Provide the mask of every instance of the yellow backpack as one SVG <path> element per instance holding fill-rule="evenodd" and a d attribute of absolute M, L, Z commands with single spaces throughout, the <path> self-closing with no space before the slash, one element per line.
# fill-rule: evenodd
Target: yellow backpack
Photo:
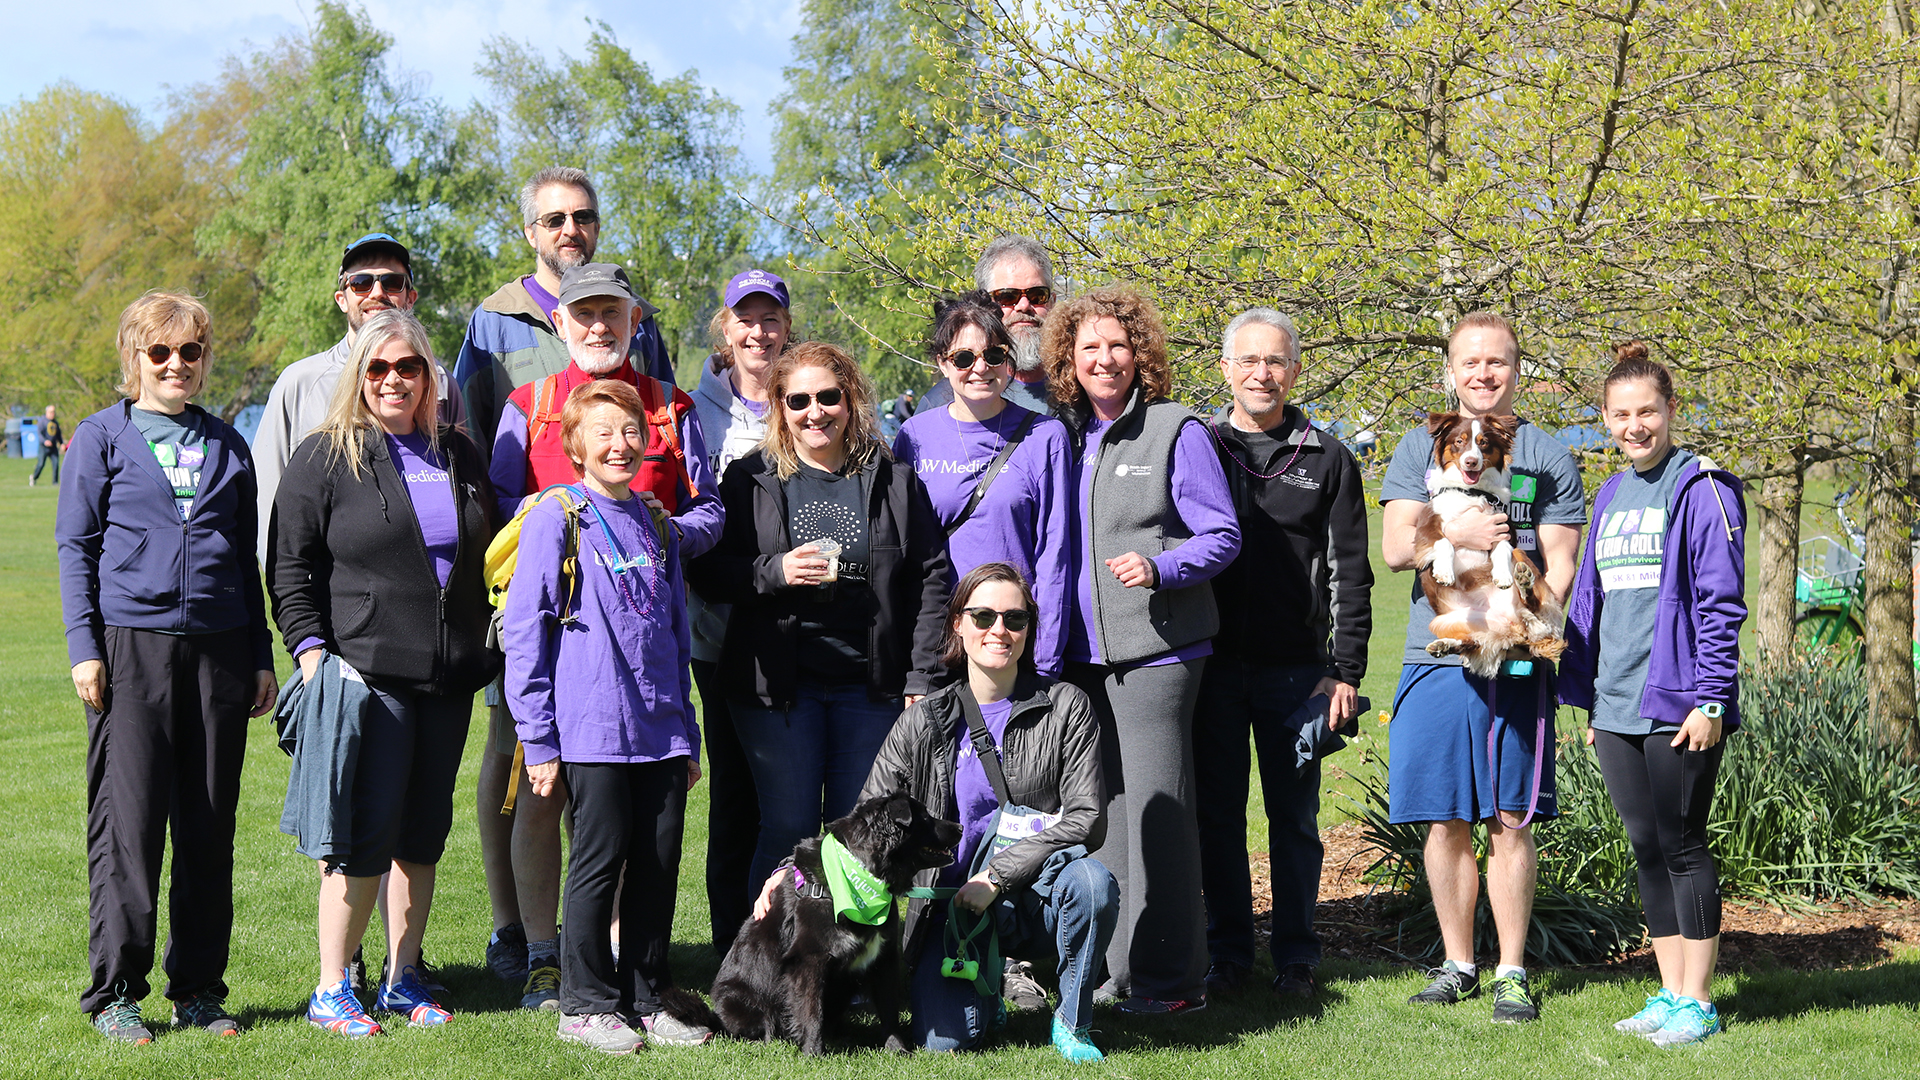
<path fill-rule="evenodd" d="M 484 561 L 484 573 L 490 603 L 496 608 L 495 620 L 496 624 L 517 564 L 518 547 L 524 520 L 534 507 L 551 498 L 559 499 L 563 506 L 566 524 L 562 571 L 569 584 L 559 617 L 562 624 L 573 622 L 578 590 L 578 570 L 580 519 L 585 500 L 582 492 L 572 485 L 553 485 L 541 491 L 534 500 L 525 504 L 489 544 Z"/>

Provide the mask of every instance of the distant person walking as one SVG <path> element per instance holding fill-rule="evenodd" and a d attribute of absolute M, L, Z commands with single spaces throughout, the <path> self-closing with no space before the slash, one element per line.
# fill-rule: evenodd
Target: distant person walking
<path fill-rule="evenodd" d="M 231 426 L 190 402 L 207 383 L 210 316 L 205 306 L 185 295 L 151 291 L 124 309 L 117 330 L 124 400 L 82 420 L 74 430 L 72 480 L 60 492 L 55 528 L 69 657 L 75 689 L 86 707 L 90 980 L 80 1002 L 98 1030 L 110 1040 L 141 1044 L 153 1038 L 140 1013 L 154 954 L 159 882 L 169 825 L 174 841 L 169 892 L 169 937 L 163 962 L 175 1023 L 231 1036 L 239 1027 L 223 1008 L 233 915 L 233 849 L 247 719 L 272 709 L 277 694 L 271 639 L 254 551 L 257 516 L 252 460 L 246 443 Z"/>
<path fill-rule="evenodd" d="M 33 472 L 29 480 L 29 486 L 35 486 L 44 468 L 51 462 L 52 468 L 52 483 L 59 485 L 61 468 L 60 455 L 63 440 L 63 431 L 56 417 L 56 410 L 52 404 L 45 408 L 43 423 L 38 426 L 40 453 Z"/>
<path fill-rule="evenodd" d="M 1587 547 L 1572 592 L 1558 694 L 1564 703 L 1591 710 L 1587 742 L 1594 747 L 1614 806 L 1624 823 L 1638 862 L 1639 892 L 1662 983 L 1640 1012 L 1614 1026 L 1667 1047 L 1699 1042 L 1721 1030 L 1710 987 L 1718 955 L 1721 907 L 1716 865 L 1707 842 L 1710 807 L 1727 734 L 1738 728 L 1739 633 L 1744 620 L 1744 505 L 1740 480 L 1675 444 L 1672 430 L 1679 404 L 1668 369 L 1649 359 L 1645 344 L 1632 342 L 1616 348 L 1616 362 L 1602 386 L 1602 415 L 1609 434 L 1633 466 L 1609 479 L 1596 495 Z"/>

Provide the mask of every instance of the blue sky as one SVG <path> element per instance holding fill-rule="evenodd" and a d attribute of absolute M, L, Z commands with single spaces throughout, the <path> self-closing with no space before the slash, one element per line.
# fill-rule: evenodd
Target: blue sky
<path fill-rule="evenodd" d="M 640 0 L 601 2 L 589 0 L 424 0 L 414 3 L 361 0 L 374 23 L 394 38 L 393 60 L 399 67 L 428 77 L 430 93 L 455 106 L 482 93 L 472 67 L 482 42 L 501 34 L 541 47 L 551 59 L 562 52 L 578 56 L 595 20 L 608 22 L 620 42 L 661 77 L 696 68 L 702 81 L 740 105 L 746 156 L 756 171 L 767 169 L 771 125 L 766 108 L 781 89 L 781 72 L 799 24 L 800 0 L 729 0 L 725 4 Z M 305 33 L 315 5 L 294 0 L 84 0 L 71 10 L 60 3 L 11 3 L 6 34 L 0 37 L 0 103 L 10 104 L 62 79 L 156 112 L 168 89 L 211 79 L 226 56 L 263 46 L 284 35 Z"/>

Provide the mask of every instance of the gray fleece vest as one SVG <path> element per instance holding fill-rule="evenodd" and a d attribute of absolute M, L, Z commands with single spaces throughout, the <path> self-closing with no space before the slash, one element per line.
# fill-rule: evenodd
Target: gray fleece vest
<path fill-rule="evenodd" d="M 1174 505 L 1171 489 L 1172 458 L 1176 439 L 1184 424 L 1201 422 L 1195 414 L 1170 399 L 1142 405 L 1137 392 L 1120 418 L 1104 432 L 1092 472 L 1088 499 L 1092 554 L 1092 603 L 1102 659 L 1109 665 L 1146 659 L 1216 635 L 1220 623 L 1210 581 L 1173 589 L 1125 587 L 1104 565 L 1105 560 L 1133 551 L 1149 558 L 1184 544 L 1191 536 Z"/>

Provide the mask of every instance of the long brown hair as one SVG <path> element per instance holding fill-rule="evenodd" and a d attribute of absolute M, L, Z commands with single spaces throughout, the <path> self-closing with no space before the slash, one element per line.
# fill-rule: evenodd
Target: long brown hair
<path fill-rule="evenodd" d="M 1086 398 L 1075 375 L 1074 354 L 1078 328 L 1084 321 L 1106 317 L 1117 319 L 1127 336 L 1136 370 L 1135 383 L 1143 389 L 1146 401 L 1167 397 L 1171 388 L 1171 376 L 1167 353 L 1165 324 L 1153 303 L 1130 286 L 1108 285 L 1090 290 L 1049 311 L 1042 328 L 1042 359 L 1051 399 L 1060 405 L 1079 406 Z"/>
<path fill-rule="evenodd" d="M 807 367 L 820 367 L 832 374 L 843 394 L 848 413 L 844 441 L 849 465 L 862 469 L 876 453 L 885 453 L 873 404 L 876 395 L 869 379 L 847 352 L 826 342 L 806 342 L 788 349 L 774 363 L 768 377 L 770 417 L 760 448 L 773 464 L 778 479 L 787 480 L 798 471 L 800 463 L 789 426 L 784 401 L 788 386 L 797 370 Z"/>
<path fill-rule="evenodd" d="M 1024 648 L 1017 662 L 1023 675 L 1036 673 L 1033 645 L 1038 615 L 1036 601 L 1029 585 L 1014 566 L 1005 562 L 989 562 L 981 564 L 963 576 L 950 595 L 947 607 L 942 648 L 942 662 L 951 669 L 963 669 L 966 659 L 964 641 L 958 628 L 973 593 L 982 586 L 994 582 L 1007 582 L 1016 586 L 1022 594 L 1022 606 L 1037 620 L 1030 624 Z"/>

